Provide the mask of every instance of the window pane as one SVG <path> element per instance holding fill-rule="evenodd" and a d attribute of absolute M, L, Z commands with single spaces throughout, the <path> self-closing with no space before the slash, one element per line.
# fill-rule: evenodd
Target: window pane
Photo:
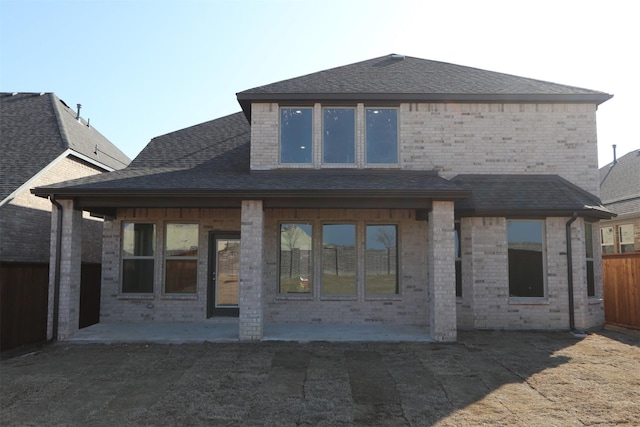
<path fill-rule="evenodd" d="M 539 221 L 508 221 L 508 252 L 509 274 L 509 291 L 511 297 L 544 297 L 543 237 L 543 224 Z"/>
<path fill-rule="evenodd" d="M 594 261 L 590 260 L 588 260 L 586 265 L 587 269 L 587 284 L 588 296 L 590 297 L 594 297 L 595 295 L 595 289 L 594 266 Z"/>
<path fill-rule="evenodd" d="M 153 293 L 154 259 L 123 259 L 122 290 L 123 293 Z"/>
<path fill-rule="evenodd" d="M 293 224 L 280 224 L 280 272 L 279 293 L 311 293 L 312 287 L 312 225 L 305 223 L 297 223 Z"/>
<path fill-rule="evenodd" d="M 355 163 L 355 110 L 351 108 L 338 108 L 328 109 L 324 109 L 323 132 L 323 163 Z"/>
<path fill-rule="evenodd" d="M 365 265 L 366 277 L 365 282 L 367 295 L 386 295 L 399 293 L 397 275 L 397 225 L 367 225 L 366 230 L 366 244 Z"/>
<path fill-rule="evenodd" d="M 123 228 L 123 239 L 122 250 L 123 256 L 153 256 L 155 249 L 155 224 L 124 223 Z"/>
<path fill-rule="evenodd" d="M 366 163 L 398 163 L 398 144 L 397 109 L 366 109 Z"/>
<path fill-rule="evenodd" d="M 166 237 L 166 256 L 170 257 L 181 256 L 198 256 L 198 224 L 167 224 Z"/>
<path fill-rule="evenodd" d="M 462 294 L 461 266 L 461 253 L 460 230 L 461 225 L 458 221 L 454 225 L 454 237 L 455 259 L 455 275 L 456 296 L 461 298 Z"/>
<path fill-rule="evenodd" d="M 312 159 L 312 108 L 284 108 L 280 110 L 280 159 L 281 163 L 311 163 Z"/>
<path fill-rule="evenodd" d="M 588 223 L 585 223 L 585 242 L 586 258 L 593 258 L 593 235 L 592 230 L 593 232 L 592 224 Z"/>
<path fill-rule="evenodd" d="M 355 224 L 332 224 L 323 226 L 323 252 L 322 256 L 323 272 L 322 293 L 326 295 L 356 295 L 356 279 L 355 275 L 356 269 L 355 230 Z"/>
<path fill-rule="evenodd" d="M 197 260 L 177 260 L 173 259 L 166 261 L 165 282 L 165 293 L 195 293 L 197 286 Z"/>

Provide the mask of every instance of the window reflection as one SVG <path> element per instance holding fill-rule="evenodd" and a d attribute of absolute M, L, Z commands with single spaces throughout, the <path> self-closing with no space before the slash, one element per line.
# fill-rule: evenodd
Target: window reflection
<path fill-rule="evenodd" d="M 280 225 L 280 252 L 279 269 L 280 273 L 279 282 L 279 293 L 311 293 L 312 289 L 312 225 L 307 223 L 287 223 Z"/>
<path fill-rule="evenodd" d="M 366 252 L 365 256 L 366 282 L 366 295 L 383 295 L 398 294 L 397 265 L 397 225 L 366 225 Z"/>
<path fill-rule="evenodd" d="M 354 224 L 328 224 L 323 226 L 323 242 L 322 265 L 323 270 L 322 293 L 325 295 L 356 295 L 356 258 L 355 235 L 356 228 Z"/>

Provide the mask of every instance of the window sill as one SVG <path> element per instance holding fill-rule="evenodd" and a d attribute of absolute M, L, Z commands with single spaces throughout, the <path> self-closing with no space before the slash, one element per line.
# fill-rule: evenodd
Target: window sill
<path fill-rule="evenodd" d="M 289 293 L 287 294 L 280 294 L 276 295 L 275 299 L 278 301 L 313 301 L 314 299 L 313 295 L 309 293 Z"/>
<path fill-rule="evenodd" d="M 548 298 L 544 297 L 510 297 L 508 303 L 510 305 L 549 305 Z"/>
<path fill-rule="evenodd" d="M 155 298 L 154 294 L 119 294 L 117 297 L 118 300 L 152 300 Z"/>
<path fill-rule="evenodd" d="M 378 295 L 374 296 L 365 296 L 365 301 L 403 301 L 403 299 L 401 295 Z"/>
<path fill-rule="evenodd" d="M 161 301 L 162 300 L 197 300 L 198 298 L 197 294 L 190 295 L 184 294 L 180 294 L 172 295 L 164 294 L 160 296 Z"/>
<path fill-rule="evenodd" d="M 329 295 L 327 296 L 322 296 L 320 297 L 320 301 L 356 301 L 358 300 L 357 296 L 353 295 L 354 296 L 342 296 L 338 295 L 332 296 L 333 295 Z"/>
<path fill-rule="evenodd" d="M 591 305 L 597 305 L 603 303 L 603 299 L 598 297 L 588 297 L 588 304 Z"/>

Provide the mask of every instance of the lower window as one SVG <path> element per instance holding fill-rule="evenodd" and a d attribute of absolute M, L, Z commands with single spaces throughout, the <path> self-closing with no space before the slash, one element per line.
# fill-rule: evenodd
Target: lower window
<path fill-rule="evenodd" d="M 198 249 L 198 224 L 177 224 L 171 223 L 166 225 L 165 242 L 165 293 L 170 294 L 183 293 L 196 293 L 197 289 L 197 271 Z"/>
<path fill-rule="evenodd" d="M 310 294 L 312 290 L 312 225 L 307 223 L 282 223 L 280 227 L 279 291 L 282 294 L 290 294 L 294 293 L 303 294 Z"/>
<path fill-rule="evenodd" d="M 366 225 L 366 242 L 365 265 L 366 276 L 365 281 L 365 291 L 366 295 L 387 295 L 399 293 L 398 285 L 397 252 L 397 225 Z"/>
<path fill-rule="evenodd" d="M 322 231 L 323 246 L 322 259 L 322 295 L 336 295 L 349 296 L 356 295 L 357 288 L 356 283 L 356 228 L 355 224 L 324 224 Z"/>
<path fill-rule="evenodd" d="M 544 274 L 544 226 L 543 221 L 523 220 L 511 220 L 507 221 L 508 249 L 509 291 L 510 297 L 545 297 Z"/>
<path fill-rule="evenodd" d="M 595 286 L 594 263 L 594 258 L 593 251 L 594 253 L 593 242 L 593 225 L 590 223 L 585 223 L 585 234 L 586 268 L 587 289 L 588 297 L 595 297 Z"/>
<path fill-rule="evenodd" d="M 155 266 L 154 262 L 155 248 L 155 224 L 145 223 L 124 223 L 122 234 L 122 293 L 153 293 L 154 283 L 154 274 Z"/>

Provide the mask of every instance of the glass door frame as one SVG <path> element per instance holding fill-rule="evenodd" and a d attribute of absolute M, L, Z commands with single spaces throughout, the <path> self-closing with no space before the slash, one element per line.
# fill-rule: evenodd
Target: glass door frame
<path fill-rule="evenodd" d="M 207 318 L 218 316 L 235 317 L 239 317 L 239 307 L 216 307 L 216 303 L 217 253 L 217 240 L 236 240 L 240 241 L 240 232 L 228 232 L 210 231 L 208 245 L 208 263 L 207 286 Z"/>

